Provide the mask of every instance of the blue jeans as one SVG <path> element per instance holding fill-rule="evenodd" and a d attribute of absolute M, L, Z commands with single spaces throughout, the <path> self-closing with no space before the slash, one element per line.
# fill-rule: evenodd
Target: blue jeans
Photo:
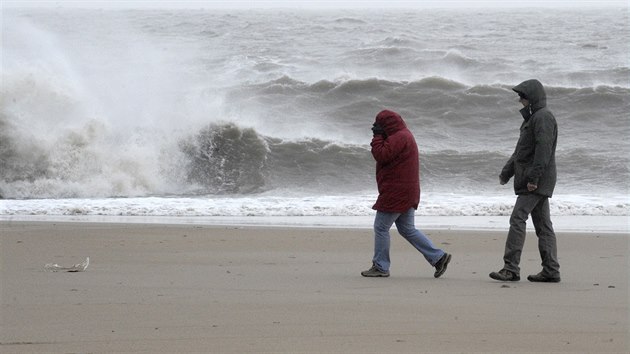
<path fill-rule="evenodd" d="M 415 228 L 414 219 L 415 210 L 411 207 L 406 213 L 393 213 L 377 211 L 374 223 L 374 229 L 375 241 L 373 263 L 380 271 L 389 271 L 390 263 L 390 235 L 389 230 L 395 222 L 398 232 L 419 251 L 433 267 L 445 253 L 443 250 L 435 248 L 430 239 L 419 230 Z"/>

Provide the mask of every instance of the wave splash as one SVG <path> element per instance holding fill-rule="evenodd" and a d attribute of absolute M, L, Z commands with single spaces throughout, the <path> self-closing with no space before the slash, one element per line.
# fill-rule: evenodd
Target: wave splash
<path fill-rule="evenodd" d="M 241 129 L 233 123 L 222 124 L 214 124 L 202 129 L 191 139 L 181 140 L 179 145 L 187 160 L 185 164 L 186 174 L 186 180 L 190 183 L 201 185 L 205 187 L 200 193 L 229 193 L 234 194 L 259 192 L 265 185 L 265 166 L 269 149 L 266 141 L 259 136 L 253 128 Z"/>

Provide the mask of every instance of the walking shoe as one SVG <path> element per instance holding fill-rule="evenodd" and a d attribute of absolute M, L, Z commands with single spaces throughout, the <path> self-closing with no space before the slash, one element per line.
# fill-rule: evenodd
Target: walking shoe
<path fill-rule="evenodd" d="M 504 269 L 503 269 L 498 272 L 493 272 L 488 275 L 493 279 L 501 281 L 519 281 L 521 277 L 517 274 L 511 271 Z"/>
<path fill-rule="evenodd" d="M 451 254 L 445 253 L 436 264 L 435 267 L 436 269 L 434 275 L 435 278 L 439 278 L 440 276 L 444 274 L 451 259 Z"/>
<path fill-rule="evenodd" d="M 389 277 L 389 272 L 379 270 L 374 264 L 370 269 L 362 272 L 361 271 L 361 275 L 365 277 Z"/>
<path fill-rule="evenodd" d="M 548 277 L 542 274 L 542 272 L 535 275 L 529 275 L 527 279 L 531 282 L 546 282 L 557 283 L 561 281 L 560 277 Z"/>

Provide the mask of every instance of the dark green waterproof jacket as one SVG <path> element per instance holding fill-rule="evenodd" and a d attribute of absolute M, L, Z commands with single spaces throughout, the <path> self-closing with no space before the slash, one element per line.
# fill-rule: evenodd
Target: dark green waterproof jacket
<path fill-rule="evenodd" d="M 557 125 L 554 115 L 546 106 L 546 94 L 542 84 L 537 80 L 527 80 L 514 87 L 513 91 L 526 96 L 530 104 L 519 111 L 525 119 L 520 128 L 520 136 L 513 154 L 504 167 L 500 175 L 501 180 L 506 182 L 514 176 L 514 190 L 517 195 L 533 193 L 552 197 L 556 182 L 556 172 L 555 153 L 557 142 Z M 527 183 L 535 184 L 539 187 L 532 192 L 527 191 Z"/>

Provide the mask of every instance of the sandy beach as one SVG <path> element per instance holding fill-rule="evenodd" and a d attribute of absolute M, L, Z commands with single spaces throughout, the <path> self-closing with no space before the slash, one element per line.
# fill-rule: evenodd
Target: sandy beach
<path fill-rule="evenodd" d="M 529 234 L 522 259 L 522 280 L 514 284 L 492 281 L 487 274 L 501 268 L 505 231 L 426 230 L 436 244 L 453 254 L 453 260 L 443 278 L 433 279 L 433 268 L 393 230 L 391 278 L 361 278 L 360 271 L 369 268 L 373 244 L 371 231 L 366 229 L 243 227 L 227 226 L 1 221 L 0 225 L 1 257 L 1 318 L 0 353 L 85 353 L 130 352 L 164 353 L 185 352 L 231 353 L 263 352 L 270 353 L 318 352 L 322 353 L 517 352 L 629 352 L 628 234 L 557 232 L 562 279 L 560 284 L 530 284 L 525 277 L 541 270 L 535 235 Z M 81 262 L 90 256 L 90 266 L 83 272 L 49 272 L 43 268 L 48 262 L 65 266 Z"/>

